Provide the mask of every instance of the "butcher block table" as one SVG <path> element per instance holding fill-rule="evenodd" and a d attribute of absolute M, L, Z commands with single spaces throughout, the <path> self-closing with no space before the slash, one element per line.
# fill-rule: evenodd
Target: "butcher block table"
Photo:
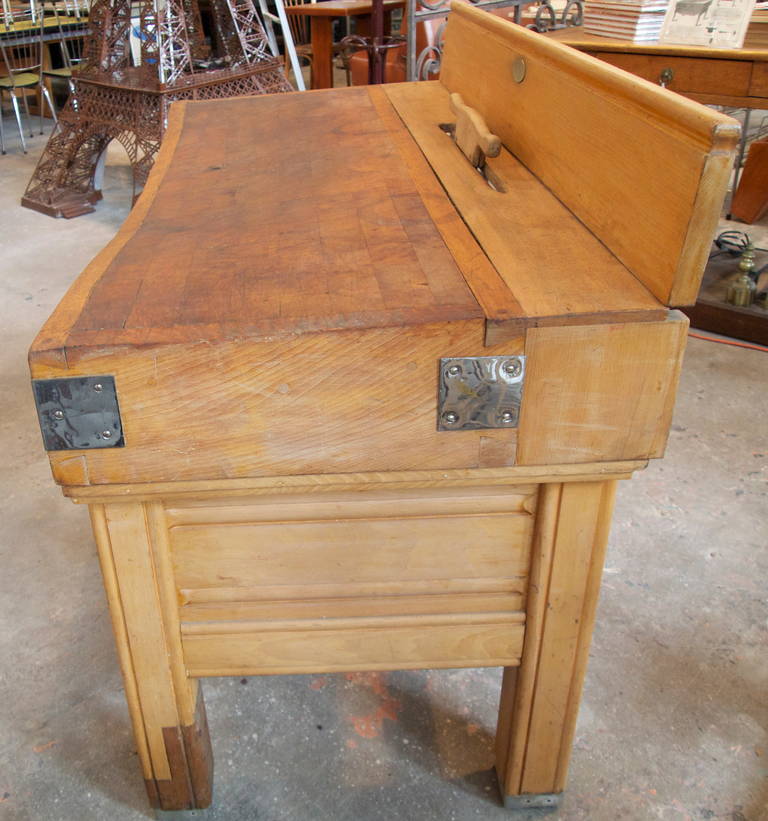
<path fill-rule="evenodd" d="M 151 802 L 165 809 L 204 807 L 212 800 L 212 758 L 199 679 L 216 676 L 489 666 L 503 666 L 496 767 L 507 807 L 552 806 L 564 788 L 595 611 L 616 483 L 665 451 L 688 322 L 666 306 L 694 300 L 739 134 L 733 120 L 462 3 L 451 14 L 441 81 L 174 104 L 163 147 L 147 187 L 120 232 L 72 286 L 31 347 L 30 364 L 40 420 L 54 476 L 66 495 L 89 506 L 141 765 Z"/>

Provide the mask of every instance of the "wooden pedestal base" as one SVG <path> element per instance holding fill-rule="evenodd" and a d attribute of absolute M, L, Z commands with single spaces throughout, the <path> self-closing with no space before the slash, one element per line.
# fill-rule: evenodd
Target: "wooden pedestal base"
<path fill-rule="evenodd" d="M 502 793 L 509 806 L 550 806 L 564 787 L 592 628 L 616 482 L 640 463 L 605 465 L 282 478 L 244 482 L 78 489 L 80 500 L 89 503 L 141 765 L 152 805 L 166 810 L 200 808 L 210 804 L 213 765 L 203 702 L 196 677 L 439 667 L 504 666 L 496 745 L 497 767 Z"/>

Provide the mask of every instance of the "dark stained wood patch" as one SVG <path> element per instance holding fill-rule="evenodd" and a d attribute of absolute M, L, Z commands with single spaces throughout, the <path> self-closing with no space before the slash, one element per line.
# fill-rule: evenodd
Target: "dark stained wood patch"
<path fill-rule="evenodd" d="M 163 727 L 162 732 L 171 773 L 171 779 L 144 779 L 151 807 L 156 809 L 173 810 L 205 809 L 212 803 L 213 759 L 206 712 L 201 689 L 199 687 L 196 705 L 195 721 L 192 725 L 183 727 Z"/>
<path fill-rule="evenodd" d="M 204 701 L 202 695 L 202 688 L 198 687 L 195 724 L 181 728 L 186 752 L 195 807 L 201 809 L 211 805 L 213 794 L 213 756 Z"/>

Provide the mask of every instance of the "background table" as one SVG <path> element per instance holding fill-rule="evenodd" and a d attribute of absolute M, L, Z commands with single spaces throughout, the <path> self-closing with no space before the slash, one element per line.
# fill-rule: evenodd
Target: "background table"
<path fill-rule="evenodd" d="M 742 49 L 713 49 L 697 46 L 662 44 L 639 44 L 629 41 L 596 36 L 585 33 L 579 26 L 559 30 L 546 35 L 650 81 L 663 84 L 670 89 L 703 103 L 754 109 L 768 108 L 768 26 L 750 26 Z M 665 83 L 662 76 L 669 71 L 673 73 Z"/>
<path fill-rule="evenodd" d="M 335 17 L 358 17 L 362 26 L 358 23 L 358 33 L 365 33 L 365 28 L 372 11 L 372 0 L 326 0 L 320 2 L 286 7 L 286 13 L 293 15 L 311 17 L 311 43 L 313 55 L 313 71 L 312 88 L 329 88 L 333 86 L 332 67 L 332 22 Z M 385 33 L 391 31 L 391 14 L 393 10 L 405 8 L 405 0 L 384 0 L 385 20 Z"/>

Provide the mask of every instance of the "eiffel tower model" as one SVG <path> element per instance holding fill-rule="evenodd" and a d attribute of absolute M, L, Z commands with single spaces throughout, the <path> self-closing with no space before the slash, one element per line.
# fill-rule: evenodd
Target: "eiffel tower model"
<path fill-rule="evenodd" d="M 94 0 L 90 16 L 90 32 L 84 45 L 83 61 L 73 73 L 70 94 L 23 197 L 22 205 L 55 217 L 73 217 L 94 211 L 94 203 L 101 199 L 101 181 L 106 148 L 113 139 L 124 145 L 132 166 L 134 201 L 146 182 L 166 128 L 169 105 L 176 100 L 197 100 L 291 91 L 280 62 L 272 53 L 252 0 L 211 0 L 207 8 L 211 45 L 206 45 L 199 0 Z"/>

